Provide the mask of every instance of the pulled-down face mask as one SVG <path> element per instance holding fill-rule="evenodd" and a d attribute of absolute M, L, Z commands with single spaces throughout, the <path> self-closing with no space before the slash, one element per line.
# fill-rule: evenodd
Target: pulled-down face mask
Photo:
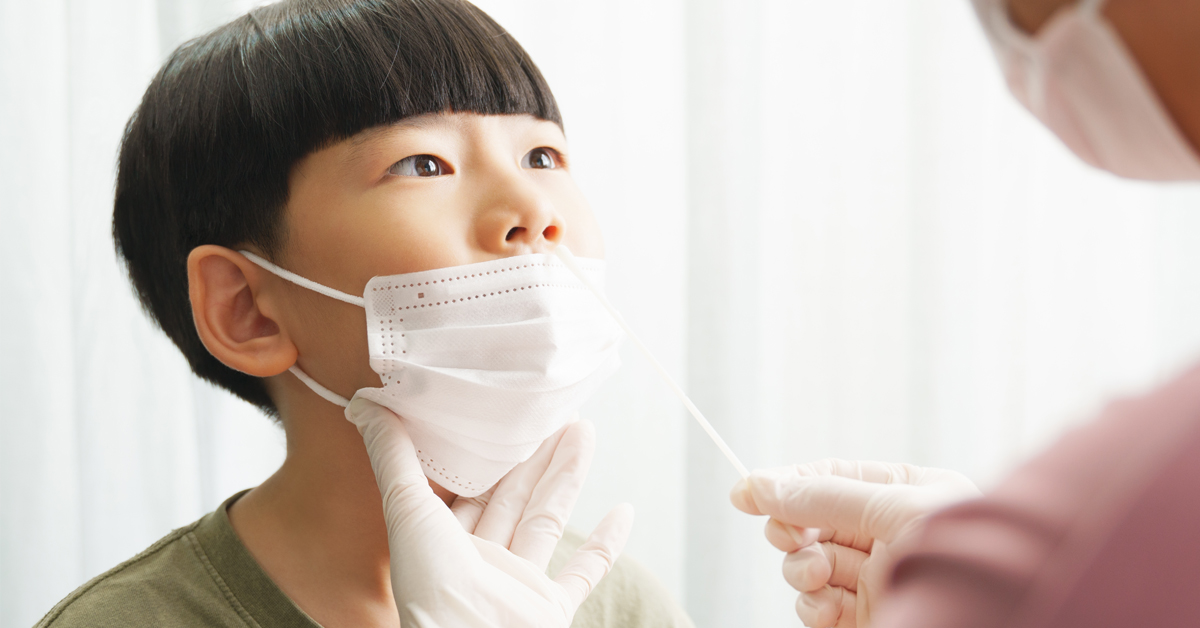
<path fill-rule="evenodd" d="M 1100 11 L 1105 0 L 1083 0 L 1058 12 L 1032 38 L 1015 26 L 1009 17 L 1007 0 L 972 0 L 1015 97 L 1064 142 L 1078 156 L 1090 164 L 1122 177 L 1150 180 L 1200 180 L 1200 159 L 1174 122 L 1131 53 Z"/>
<path fill-rule="evenodd" d="M 356 394 L 386 407 L 402 417 L 429 478 L 459 496 L 473 497 L 488 490 L 516 465 L 530 457 L 543 441 L 572 420 L 579 407 L 620 364 L 617 351 L 622 332 L 580 280 L 552 254 L 531 254 L 454 267 L 370 279 L 361 298 L 346 294 L 291 273 L 248 251 L 241 251 L 249 260 L 282 278 L 335 299 L 362 306 L 366 311 L 370 365 L 382 382 L 382 388 L 362 388 Z M 349 403 L 294 366 L 290 370 L 316 393 L 339 406 Z M 594 285 L 602 286 L 604 264 L 601 260 L 576 260 Z"/>

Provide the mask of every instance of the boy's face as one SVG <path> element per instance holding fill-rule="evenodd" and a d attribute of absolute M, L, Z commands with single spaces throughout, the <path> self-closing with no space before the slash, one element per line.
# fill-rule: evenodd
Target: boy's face
<path fill-rule="evenodd" d="M 566 141 L 558 125 L 526 115 L 487 116 L 468 113 L 442 113 L 406 119 L 394 125 L 369 130 L 306 156 L 293 170 L 284 218 L 287 239 L 278 263 L 297 274 L 350 294 L 361 295 L 368 280 L 375 276 L 401 274 L 551 250 L 556 243 L 566 243 L 578 256 L 602 258 L 603 244 L 595 218 L 569 173 Z M 299 351 L 299 367 L 334 391 L 349 398 L 358 388 L 381 386 L 378 376 L 369 368 L 364 310 L 280 280 L 274 285 L 287 309 L 274 315 Z"/>

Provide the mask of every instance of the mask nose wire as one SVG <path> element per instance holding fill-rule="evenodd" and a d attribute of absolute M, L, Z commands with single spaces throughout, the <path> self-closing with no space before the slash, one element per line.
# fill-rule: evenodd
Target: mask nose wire
<path fill-rule="evenodd" d="M 331 298 L 365 308 L 365 298 L 351 295 L 323 285 L 303 277 L 276 265 L 249 251 L 243 250 L 238 252 L 257 265 L 281 278 Z M 288 370 L 315 393 L 326 400 L 338 406 L 345 407 L 349 406 L 349 400 L 325 387 L 317 382 L 296 365 L 292 365 Z"/>

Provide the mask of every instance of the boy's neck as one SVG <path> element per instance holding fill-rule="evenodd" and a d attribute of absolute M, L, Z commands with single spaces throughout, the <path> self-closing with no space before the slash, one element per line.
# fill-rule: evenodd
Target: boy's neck
<path fill-rule="evenodd" d="M 323 626 L 397 626 L 399 622 L 390 584 L 389 554 L 380 494 L 361 437 L 339 408 L 305 391 L 292 397 L 303 403 L 279 404 L 287 437 L 287 456 L 281 468 L 258 487 L 247 493 L 229 508 L 229 517 L 236 533 L 266 573 L 300 608 Z M 454 495 L 434 487 L 448 504 Z"/>

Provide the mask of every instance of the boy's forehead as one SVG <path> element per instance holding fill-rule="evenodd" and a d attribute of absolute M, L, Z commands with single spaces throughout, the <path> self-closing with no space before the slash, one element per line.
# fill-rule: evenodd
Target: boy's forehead
<path fill-rule="evenodd" d="M 549 125 L 559 129 L 557 124 L 537 118 L 529 114 L 481 114 L 470 112 L 436 112 L 403 118 L 387 124 L 366 129 L 343 141 L 347 149 L 346 158 L 348 162 L 356 162 L 368 157 L 388 141 L 414 131 L 450 131 L 465 132 L 475 127 L 481 127 L 489 123 L 524 126 Z"/>
<path fill-rule="evenodd" d="M 412 129 L 425 129 L 452 125 L 461 114 L 443 113 L 429 113 L 405 118 L 385 124 L 366 129 L 349 138 L 352 147 L 357 147 L 390 134 Z"/>
<path fill-rule="evenodd" d="M 393 137 L 398 134 L 413 130 L 420 130 L 446 126 L 449 122 L 447 114 L 437 113 L 420 115 L 401 119 L 388 124 L 373 127 L 363 130 L 344 141 L 349 151 L 347 155 L 349 161 L 357 161 L 368 154 L 381 143 Z"/>

